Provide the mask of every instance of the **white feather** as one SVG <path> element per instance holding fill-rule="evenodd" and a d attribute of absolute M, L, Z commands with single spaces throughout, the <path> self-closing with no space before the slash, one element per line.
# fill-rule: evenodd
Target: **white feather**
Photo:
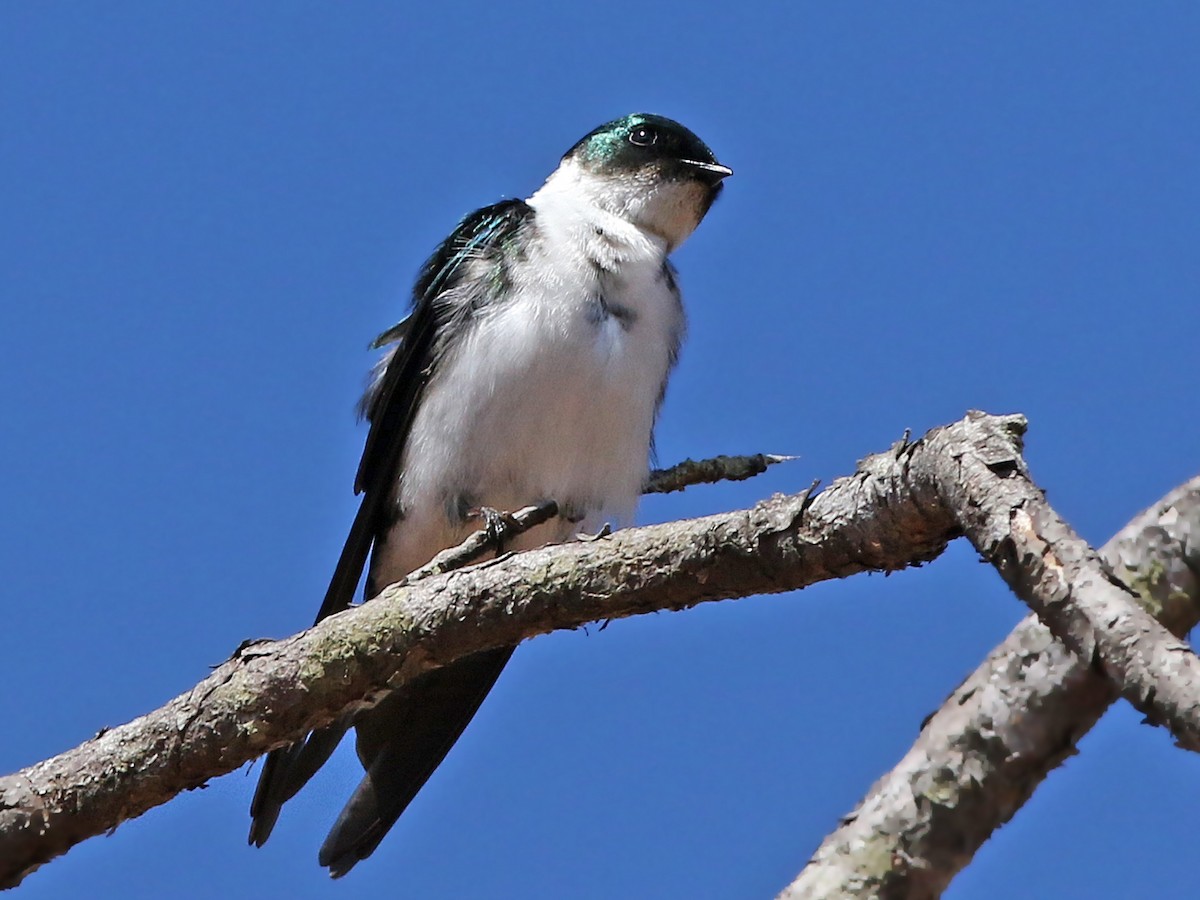
<path fill-rule="evenodd" d="M 446 351 L 427 387 L 409 435 L 397 495 L 403 517 L 376 553 L 371 570 L 377 584 L 394 581 L 479 526 L 478 520 L 463 524 L 449 512 L 458 499 L 506 511 L 551 498 L 581 520 L 557 519 L 519 538 L 514 549 L 567 539 L 575 532 L 596 529 L 606 521 L 619 525 L 631 520 L 647 473 L 652 430 L 659 397 L 684 327 L 683 312 L 666 267 L 666 256 L 698 223 L 691 185 L 648 186 L 594 175 L 567 160 L 528 201 L 535 211 L 535 233 L 524 260 L 510 267 L 510 296 L 481 313 L 465 337 Z"/>

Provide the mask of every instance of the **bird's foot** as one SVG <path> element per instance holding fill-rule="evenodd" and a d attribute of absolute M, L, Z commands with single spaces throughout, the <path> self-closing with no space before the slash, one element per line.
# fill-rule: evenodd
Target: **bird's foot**
<path fill-rule="evenodd" d="M 491 507 L 481 506 L 468 510 L 467 519 L 483 519 L 483 530 L 487 537 L 488 542 L 493 546 L 496 553 L 501 553 L 505 541 L 512 530 L 519 527 L 510 513 L 504 512 Z"/>

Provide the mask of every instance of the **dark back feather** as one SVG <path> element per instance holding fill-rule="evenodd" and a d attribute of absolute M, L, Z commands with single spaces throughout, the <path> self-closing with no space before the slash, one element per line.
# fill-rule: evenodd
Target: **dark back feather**
<path fill-rule="evenodd" d="M 426 383 L 429 379 L 445 340 L 438 340 L 449 318 L 463 312 L 442 300 L 459 284 L 473 259 L 493 262 L 502 272 L 505 255 L 520 227 L 533 217 L 533 209 L 522 200 L 507 200 L 481 209 L 466 217 L 424 264 L 415 284 L 411 317 L 381 335 L 382 343 L 400 342 L 385 359 L 359 407 L 371 423 L 355 481 L 355 492 L 364 495 L 316 618 L 316 623 L 350 606 L 371 549 L 395 520 L 395 513 L 387 508 L 399 475 L 404 448 Z M 261 846 L 269 836 L 283 804 L 300 789 L 330 755 L 351 723 L 345 720 L 310 734 L 305 740 L 269 753 L 251 805 L 250 841 Z"/>

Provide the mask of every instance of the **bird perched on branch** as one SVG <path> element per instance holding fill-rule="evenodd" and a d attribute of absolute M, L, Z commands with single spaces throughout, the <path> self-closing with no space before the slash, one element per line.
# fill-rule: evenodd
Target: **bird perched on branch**
<path fill-rule="evenodd" d="M 680 294 L 669 256 L 697 227 L 731 173 L 693 132 L 666 117 L 636 113 L 602 125 L 574 145 L 539 190 L 526 200 L 505 200 L 468 215 L 427 261 L 417 279 L 411 316 L 379 337 L 375 347 L 393 346 L 376 367 L 360 408 L 371 424 L 354 487 L 364 495 L 316 621 L 349 607 L 368 559 L 365 593 L 368 599 L 482 526 L 488 510 L 512 510 L 547 500 L 556 500 L 561 515 L 515 538 L 511 549 L 535 547 L 631 517 L 648 473 L 652 428 L 685 329 Z M 365 776 L 345 806 L 319 852 L 319 861 L 336 878 L 370 855 L 460 736 L 514 651 L 507 647 L 477 654 L 420 676 L 375 704 L 268 755 L 252 804 L 250 842 L 260 846 L 268 839 L 282 806 L 313 776 L 352 726 Z"/>

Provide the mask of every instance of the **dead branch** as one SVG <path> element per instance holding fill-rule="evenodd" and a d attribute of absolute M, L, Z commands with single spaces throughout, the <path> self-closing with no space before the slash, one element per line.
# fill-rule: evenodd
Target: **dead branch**
<path fill-rule="evenodd" d="M 934 558 L 962 530 L 1071 645 L 1105 656 L 1107 672 L 1132 701 L 1186 738 L 1194 734 L 1189 693 L 1195 660 L 1182 662 L 1122 590 L 1107 581 L 1099 562 L 1056 516 L 1027 478 L 1018 447 L 1024 420 L 974 415 L 863 461 L 855 475 L 841 479 L 819 495 L 778 496 L 744 511 L 620 532 L 604 540 L 551 547 L 386 589 L 376 600 L 339 614 L 290 639 L 248 645 L 196 687 L 154 712 L 0 781 L 0 883 L 9 885 L 79 841 L 107 829 L 377 698 L 418 673 L 480 651 L 558 629 L 658 610 L 678 610 L 711 600 L 785 591 L 867 570 L 893 570 Z M 1133 628 L 1146 646 L 1132 649 L 1096 631 L 1097 617 L 1110 612 L 1124 635 Z M 1182 687 L 1162 673 L 1183 674 Z"/>
<path fill-rule="evenodd" d="M 763 473 L 771 466 L 796 459 L 798 457 L 770 454 L 757 454 L 749 456 L 719 456 L 699 461 L 688 459 L 669 468 L 654 470 L 650 476 L 644 493 L 668 493 L 682 490 L 687 486 L 724 481 L 742 481 Z"/>
<path fill-rule="evenodd" d="M 499 516 L 487 527 L 474 532 L 458 546 L 440 552 L 428 563 L 406 576 L 404 584 L 464 567 L 499 549 L 518 535 L 558 515 L 558 504 L 551 500 Z M 719 456 L 699 461 L 688 459 L 667 469 L 656 469 L 650 473 L 643 494 L 680 492 L 690 486 L 728 481 L 742 481 L 763 473 L 769 466 L 792 460 L 796 457 L 764 454 L 745 456 Z"/>
<path fill-rule="evenodd" d="M 1021 622 L 926 722 L 914 746 L 825 840 L 783 896 L 797 898 L 887 897 L 927 900 L 938 896 L 993 832 L 1013 816 L 1051 771 L 1076 752 L 1075 746 L 1119 696 L 1114 684 L 1061 644 L 1034 615 Z M 1200 480 L 1199 476 L 1176 489 L 1128 523 L 1101 550 L 1102 559 L 1118 579 L 1137 593 L 1140 604 L 1179 637 L 1200 622 Z"/>

